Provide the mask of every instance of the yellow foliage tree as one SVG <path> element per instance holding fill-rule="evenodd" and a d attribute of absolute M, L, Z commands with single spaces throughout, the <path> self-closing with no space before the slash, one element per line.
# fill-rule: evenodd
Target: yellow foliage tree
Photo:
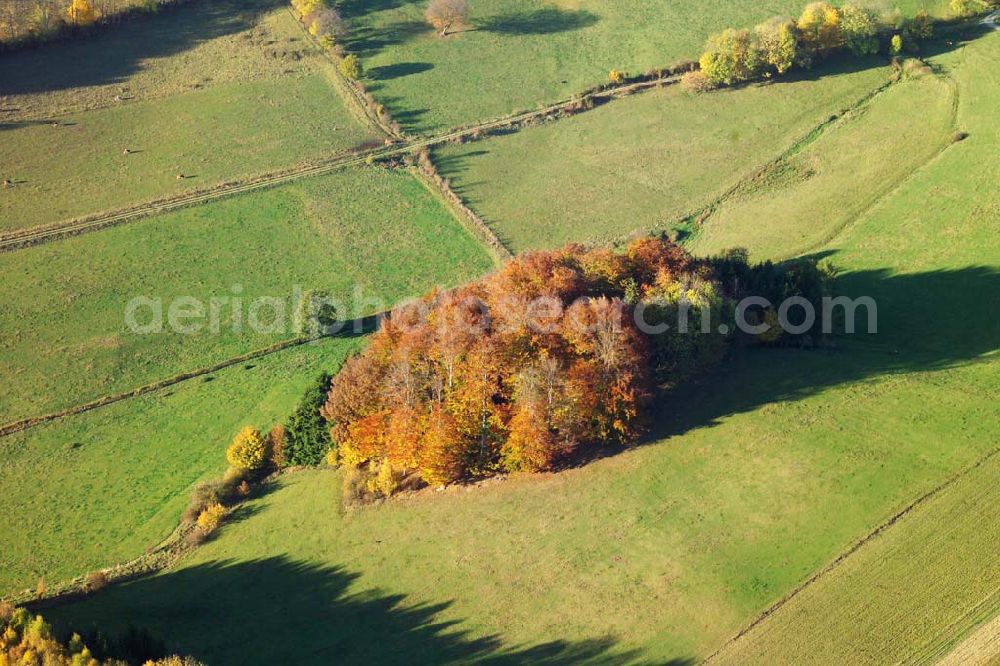
<path fill-rule="evenodd" d="M 213 503 L 206 507 L 199 515 L 197 521 L 197 528 L 206 534 L 214 532 L 220 524 L 226 512 L 225 507 L 219 503 Z"/>
<path fill-rule="evenodd" d="M 839 10 L 826 2 L 814 2 L 806 6 L 797 24 L 803 40 L 807 45 L 817 52 L 826 53 L 835 49 L 843 44 L 843 36 L 841 30 L 841 15 Z"/>
<path fill-rule="evenodd" d="M 70 23 L 80 26 L 84 26 L 92 24 L 97 18 L 97 13 L 93 8 L 88 0 L 73 0 L 67 10 L 67 16 Z"/>
<path fill-rule="evenodd" d="M 236 436 L 226 452 L 227 460 L 233 468 L 245 471 L 256 471 L 262 468 L 267 458 L 267 447 L 264 439 L 256 429 L 248 426 L 242 429 Z"/>

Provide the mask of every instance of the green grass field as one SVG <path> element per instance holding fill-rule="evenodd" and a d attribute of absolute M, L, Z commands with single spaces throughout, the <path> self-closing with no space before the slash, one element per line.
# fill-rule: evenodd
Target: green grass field
<path fill-rule="evenodd" d="M 92 39 L 6 56 L 0 79 L 0 175 L 15 185 L 0 192 L 0 232 L 46 224 L 207 187 L 246 175 L 279 170 L 307 160 L 339 153 L 376 139 L 375 132 L 344 103 L 330 62 L 310 46 L 283 3 L 262 0 L 244 4 L 228 1 L 220 3 L 198 2 L 130 23 L 122 30 L 110 31 Z"/>
<path fill-rule="evenodd" d="M 806 3 L 798 0 L 769 0 L 763 3 L 715 2 L 709 4 L 655 3 L 638 0 L 484 0 L 472 4 L 473 28 L 441 39 L 424 20 L 425 3 L 412 0 L 393 2 L 367 2 L 355 0 L 341 3 L 341 10 L 351 19 L 352 37 L 346 46 L 363 58 L 371 91 L 407 129 L 420 133 L 498 116 L 571 96 L 580 90 L 605 82 L 611 68 L 637 73 L 670 65 L 681 59 L 696 59 L 709 33 L 727 27 L 748 27 L 773 15 L 799 14 Z M 893 4 L 908 13 L 923 8 L 938 12 L 946 5 L 938 0 L 907 0 Z"/>
<path fill-rule="evenodd" d="M 785 663 L 840 664 L 856 661 L 859 654 L 872 663 L 934 663 L 969 629 L 1000 611 L 1000 568 L 985 565 L 984 554 L 994 550 L 1000 539 L 1000 525 L 995 518 L 995 508 L 1000 500 L 1000 458 L 994 457 L 894 526 L 889 532 L 866 545 L 851 559 L 791 601 L 755 629 L 726 648 L 712 663 L 741 665 Z M 867 590 L 862 604 L 858 598 L 860 590 Z"/>
<path fill-rule="evenodd" d="M 293 288 L 325 289 L 344 304 L 340 315 L 346 318 L 372 313 L 350 311 L 356 286 L 364 297 L 383 301 L 385 307 L 437 285 L 453 285 L 482 274 L 493 265 L 486 251 L 453 219 L 446 206 L 408 172 L 368 167 L 337 172 L 165 214 L 118 227 L 0 255 L 0 271 L 9 276 L 0 286 L 0 370 L 5 379 L 0 390 L 0 418 L 4 423 L 51 412 L 201 367 L 297 336 L 288 321 L 293 313 Z M 209 298 L 242 298 L 242 326 L 236 327 L 232 299 L 220 306 L 218 333 L 205 323 L 197 333 L 183 333 L 165 325 L 161 333 L 133 333 L 125 324 L 126 303 L 138 296 L 162 299 L 164 321 L 174 298 L 195 297 L 209 310 Z M 286 325 L 254 331 L 249 325 L 249 306 L 256 296 L 283 299 Z M 146 324 L 154 315 L 144 306 L 137 319 Z M 260 319 L 274 324 L 271 308 L 263 308 Z M 375 302 L 358 306 L 365 311 L 379 309 Z"/>
<path fill-rule="evenodd" d="M 456 190 L 514 250 L 556 246 L 572 241 L 618 241 L 635 232 L 671 226 L 714 200 L 735 185 L 748 172 L 759 167 L 810 133 L 813 129 L 889 80 L 887 69 L 872 60 L 870 69 L 831 74 L 822 78 L 693 95 L 676 86 L 614 101 L 593 111 L 514 134 L 436 150 L 438 166 Z"/>
<path fill-rule="evenodd" d="M 858 113 L 846 116 L 816 139 L 725 200 L 713 214 L 706 218 L 690 246 L 695 252 L 708 253 L 739 245 L 750 237 L 759 256 L 788 259 L 823 247 L 828 239 L 925 166 L 952 142 L 956 128 L 957 89 L 951 80 L 927 74 L 915 79 L 903 81 L 880 95 Z M 850 183 L 850 196 L 845 196 L 845 183 Z"/>
<path fill-rule="evenodd" d="M 647 445 L 573 470 L 409 497 L 350 513 L 315 509 L 337 506 L 338 480 L 333 473 L 314 472 L 288 476 L 269 494 L 249 506 L 250 517 L 225 527 L 220 537 L 171 571 L 111 589 L 89 600 L 50 611 L 64 625 L 116 627 L 128 620 L 150 628 L 177 649 L 219 664 L 324 657 L 396 663 L 543 658 L 666 662 L 707 656 L 758 614 L 903 506 L 995 448 L 1000 420 L 1000 321 L 995 295 L 1000 277 L 1000 245 L 996 242 L 997 194 L 996 60 L 1000 35 L 991 35 L 934 60 L 958 85 L 958 123 L 971 137 L 949 148 L 846 225 L 822 248 L 843 269 L 840 285 L 845 294 L 871 294 L 879 302 L 879 333 L 841 340 L 825 351 L 759 350 L 735 359 L 702 384 L 664 399 L 657 429 Z M 984 586 L 954 586 L 924 632 L 913 615 L 907 633 L 931 644 L 952 618 L 967 618 L 971 598 L 992 584 L 983 577 Z M 856 604 L 843 616 L 888 608 L 896 588 L 864 586 L 869 571 L 843 593 L 835 580 L 818 608 L 831 608 L 839 597 Z M 988 534 L 960 549 L 965 570 L 989 568 L 995 555 Z M 758 257 L 775 251 L 768 235 L 742 239 Z M 888 559 L 885 563 L 907 587 L 922 585 L 906 575 L 916 570 Z M 813 144 L 820 158 L 846 144 L 824 139 Z M 911 601 L 924 614 L 937 588 Z M 263 607 L 272 619 L 263 633 L 254 621 Z M 845 200 L 858 184 L 843 170 Z M 836 132 L 866 132 L 865 124 L 851 122 Z M 834 635 L 814 638 L 817 646 L 838 640 Z M 975 518 L 966 516 L 954 526 L 965 530 Z M 920 536 L 903 530 L 900 543 Z M 905 546 L 885 553 L 912 554 Z"/>
<path fill-rule="evenodd" d="M 135 398 L 0 439 L 0 511 L 5 517 L 0 538 L 0 594 L 32 588 L 42 575 L 51 583 L 141 555 L 144 549 L 158 543 L 176 527 L 191 487 L 199 480 L 220 475 L 225 468 L 225 446 L 244 424 L 267 428 L 288 416 L 311 381 L 324 370 L 337 367 L 345 356 L 358 347 L 359 339 L 330 339 L 278 353 L 185 382 L 143 397 Z"/>

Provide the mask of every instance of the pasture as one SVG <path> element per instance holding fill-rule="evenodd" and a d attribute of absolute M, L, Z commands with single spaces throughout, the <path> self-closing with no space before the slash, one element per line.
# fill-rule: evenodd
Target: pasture
<path fill-rule="evenodd" d="M 315 507 L 337 505 L 338 474 L 320 471 L 285 476 L 271 493 L 249 505 L 250 517 L 225 527 L 219 537 L 171 571 L 120 586 L 49 614 L 65 626 L 121 626 L 126 618 L 171 641 L 172 646 L 213 662 L 299 658 L 318 654 L 391 663 L 433 660 L 601 659 L 660 663 L 707 656 L 761 612 L 899 510 L 994 449 L 998 436 L 1000 318 L 996 310 L 1000 255 L 995 234 L 998 131 L 992 118 L 996 103 L 992 69 L 1000 42 L 994 34 L 934 60 L 957 82 L 958 121 L 971 137 L 945 150 L 840 230 L 822 248 L 842 269 L 839 285 L 848 295 L 872 294 L 879 303 L 879 333 L 839 339 L 826 350 L 757 350 L 730 361 L 715 377 L 663 399 L 656 428 L 645 445 L 576 469 L 437 493 L 430 491 L 351 512 L 316 512 Z M 964 632 L 981 593 L 996 594 L 995 576 L 949 585 L 949 576 L 989 568 L 995 553 L 989 533 L 974 535 L 951 554 L 943 541 L 919 538 L 946 519 L 959 537 L 989 517 L 981 507 L 996 467 L 991 464 L 920 514 L 874 543 L 884 569 L 909 590 L 914 576 L 933 582 L 909 601 L 916 613 L 947 596 L 927 625 L 899 615 L 884 618 L 895 627 L 904 622 L 913 646 L 945 644 L 948 626 Z M 824 632 L 853 616 L 875 633 L 859 632 L 847 661 L 886 641 L 878 612 L 892 605 L 892 589 L 872 588 L 874 571 L 863 557 L 804 599 L 834 619 L 817 627 L 813 648 L 839 640 Z M 904 561 L 914 543 L 925 550 L 931 573 Z M 760 257 L 771 251 L 771 239 L 749 235 L 742 242 Z M 263 633 L 251 620 L 265 606 L 274 619 Z M 771 654 L 763 643 L 740 654 L 742 662 Z M 843 147 L 840 141 L 816 141 L 817 154 Z M 857 184 L 842 170 L 845 200 Z M 866 132 L 865 124 L 851 122 L 835 131 Z M 797 625 L 780 623 L 774 631 L 793 631 Z M 899 642 L 891 654 L 906 654 Z"/>
<path fill-rule="evenodd" d="M 159 215 L 120 226 L 0 255 L 0 268 L 9 278 L 0 283 L 0 367 L 5 380 L 0 391 L 0 412 L 3 423 L 48 413 L 198 368 L 297 336 L 290 323 L 295 306 L 293 288 L 326 290 L 343 305 L 338 314 L 343 318 L 362 316 L 438 285 L 453 285 L 482 274 L 493 265 L 485 249 L 453 218 L 444 203 L 406 171 L 363 166 Z M 215 332 L 203 316 L 198 332 L 167 326 L 170 304 L 182 296 L 198 299 L 208 313 L 210 298 L 224 298 Z M 135 297 L 159 298 L 164 325 L 161 331 L 135 332 L 126 325 L 126 305 Z M 250 305 L 257 296 L 280 299 L 283 316 L 275 317 L 273 308 L 262 309 L 257 331 L 248 324 Z M 144 325 L 157 321 L 152 305 L 137 309 L 136 323 Z M 351 311 L 355 289 L 372 303 L 359 302 L 360 311 Z"/>
<path fill-rule="evenodd" d="M 0 175 L 15 185 L 0 192 L 0 233 L 42 225 L 201 189 L 256 173 L 276 171 L 373 142 L 377 136 L 358 111 L 345 105 L 330 63 L 304 39 L 303 33 L 283 3 L 267 0 L 239 3 L 228 1 L 218 3 L 194 2 L 136 20 L 94 38 L 6 55 L 0 82 Z"/>
<path fill-rule="evenodd" d="M 343 338 L 305 345 L 184 382 L 157 392 L 38 427 L 0 439 L 0 511 L 5 517 L 0 535 L 0 594 L 34 587 L 40 576 L 51 583 L 139 556 L 173 531 L 195 482 L 219 476 L 225 469 L 225 447 L 239 429 L 248 424 L 265 429 L 287 417 L 311 381 L 323 371 L 338 367 L 343 358 L 357 348 L 360 339 Z"/>
<path fill-rule="evenodd" d="M 606 82 L 611 68 L 638 74 L 685 59 L 696 59 L 709 33 L 726 28 L 752 25 L 773 15 L 798 14 L 806 3 L 795 0 L 773 0 L 751 3 L 722 1 L 706 4 L 647 2 L 640 0 L 483 0 L 472 4 L 472 26 L 442 39 L 425 21 L 423 1 L 373 2 L 350 0 L 339 5 L 352 26 L 347 48 L 362 57 L 370 90 L 410 132 L 424 133 L 529 109 L 570 96 L 583 89 Z M 923 9 L 941 13 L 947 4 L 940 0 L 906 0 L 893 4 L 909 14 Z"/>
<path fill-rule="evenodd" d="M 694 95 L 676 86 L 610 102 L 590 112 L 516 133 L 458 146 L 446 146 L 434 152 L 439 168 L 455 189 L 515 251 L 558 246 L 571 241 L 618 242 L 634 232 L 670 228 L 724 194 L 746 175 L 785 151 L 830 119 L 888 81 L 887 68 L 874 61 L 859 71 L 828 72 L 828 76 Z"/>

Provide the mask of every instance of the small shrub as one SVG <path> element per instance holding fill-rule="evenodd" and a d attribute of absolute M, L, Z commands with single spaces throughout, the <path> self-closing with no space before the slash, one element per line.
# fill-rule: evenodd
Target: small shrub
<path fill-rule="evenodd" d="M 966 18 L 986 11 L 991 6 L 984 0 L 951 0 L 949 7 L 953 15 L 962 18 Z"/>
<path fill-rule="evenodd" d="M 328 466 L 333 467 L 337 467 L 339 463 L 339 454 L 337 448 L 331 448 L 327 453 L 325 457 L 325 462 Z"/>
<path fill-rule="evenodd" d="M 85 588 L 90 592 L 96 592 L 106 587 L 109 581 L 107 575 L 102 571 L 94 571 L 87 574 L 84 581 Z"/>
<path fill-rule="evenodd" d="M 891 39 L 889 51 L 891 56 L 898 56 L 903 50 L 903 40 L 900 34 L 896 34 Z"/>
<path fill-rule="evenodd" d="M 194 529 L 185 535 L 184 540 L 187 545 L 191 547 L 197 547 L 205 543 L 208 539 L 209 535 L 206 533 L 198 529 Z"/>
<path fill-rule="evenodd" d="M 9 622 L 13 615 L 15 610 L 15 606 L 9 602 L 5 601 L 0 601 L 0 622 Z"/>
<path fill-rule="evenodd" d="M 194 523 L 204 508 L 212 504 L 220 502 L 219 484 L 215 483 L 200 483 L 194 490 L 190 501 L 182 516 L 182 522 L 189 524 Z"/>
<path fill-rule="evenodd" d="M 222 520 L 226 513 L 225 507 L 219 503 L 215 503 L 205 508 L 199 515 L 196 523 L 199 531 L 206 535 L 212 533 L 217 530 Z"/>
<path fill-rule="evenodd" d="M 398 491 L 401 475 L 395 471 L 389 461 L 383 461 L 379 468 L 376 478 L 377 491 L 386 497 L 390 497 Z"/>
<path fill-rule="evenodd" d="M 715 87 L 701 71 L 690 71 L 684 74 L 681 79 L 681 84 L 685 90 L 694 93 L 700 93 L 707 92 L 715 88 Z"/>
<path fill-rule="evenodd" d="M 366 470 L 360 467 L 351 467 L 346 470 L 343 478 L 342 495 L 342 499 L 343 505 L 347 508 L 358 506 L 367 502 L 369 498 L 369 494 L 367 489 L 368 483 L 370 477 Z"/>
<path fill-rule="evenodd" d="M 354 54 L 349 54 L 341 60 L 339 67 L 340 73 L 346 78 L 353 81 L 360 79 L 363 73 L 362 65 L 359 58 Z"/>
<path fill-rule="evenodd" d="M 931 68 L 924 62 L 916 58 L 909 58 L 904 61 L 902 69 L 903 75 L 909 78 L 915 78 L 931 74 L 932 72 Z"/>
<path fill-rule="evenodd" d="M 268 434 L 267 438 L 268 449 L 270 456 L 270 463 L 276 469 L 281 469 L 286 465 L 285 454 L 286 431 L 283 425 L 275 425 Z"/>
<path fill-rule="evenodd" d="M 228 462 L 236 469 L 250 472 L 262 469 L 267 459 L 267 452 L 265 442 L 259 431 L 251 427 L 245 427 L 238 433 L 229 447 L 226 454 Z"/>
<path fill-rule="evenodd" d="M 249 484 L 246 480 L 241 481 L 236 490 L 238 495 L 243 498 L 245 498 L 249 496 L 251 492 L 251 488 Z"/>
<path fill-rule="evenodd" d="M 612 69 L 609 73 L 608 78 L 611 83 L 617 85 L 624 83 L 626 77 L 624 72 L 620 71 L 616 69 Z"/>

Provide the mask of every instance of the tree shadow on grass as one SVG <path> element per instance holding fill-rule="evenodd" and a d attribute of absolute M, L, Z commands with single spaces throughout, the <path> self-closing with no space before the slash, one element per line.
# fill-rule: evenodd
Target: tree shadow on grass
<path fill-rule="evenodd" d="M 476 22 L 476 30 L 505 35 L 546 35 L 577 30 L 595 25 L 600 19 L 596 14 L 585 10 L 565 10 L 553 7 L 548 7 L 526 12 L 521 12 L 491 17 Z"/>
<path fill-rule="evenodd" d="M 890 375 L 940 371 L 987 361 L 1000 349 L 1000 269 L 987 266 L 972 266 L 962 269 L 893 276 L 887 269 L 845 273 L 838 281 L 838 293 L 853 298 L 869 296 L 877 303 L 877 333 L 868 333 L 866 308 L 857 308 L 856 334 L 835 334 L 829 345 L 816 349 L 754 347 L 736 350 L 719 367 L 693 380 L 683 381 L 657 398 L 651 410 L 650 430 L 638 445 L 652 445 L 693 430 L 719 425 L 730 417 L 776 403 L 799 401 L 830 389 Z M 560 469 L 576 468 L 621 452 L 621 448 L 583 447 L 561 465 Z"/>
<path fill-rule="evenodd" d="M 499 635 L 475 636 L 458 621 L 441 619 L 441 614 L 451 606 L 450 602 L 427 603 L 408 600 L 406 596 L 377 590 L 357 590 L 360 575 L 340 567 L 301 562 L 280 556 L 249 561 L 213 561 L 111 587 L 82 602 L 48 610 L 47 614 L 62 632 L 98 629 L 108 634 L 123 632 L 128 624 L 146 631 L 166 645 L 168 651 L 188 654 L 209 664 L 455 664 L 476 663 L 498 665 L 526 663 L 611 665 L 643 663 L 639 651 L 618 649 L 612 637 L 580 641 L 554 641 L 528 646 L 508 646 Z M 672 662 L 677 665 L 693 663 L 683 658 Z"/>
<path fill-rule="evenodd" d="M 400 21 L 372 27 L 357 26 L 353 29 L 345 42 L 347 50 L 358 55 L 363 58 L 373 56 L 387 48 L 400 45 L 418 36 L 432 33 L 432 28 L 424 21 Z"/>
<path fill-rule="evenodd" d="M 210 2 L 181 3 L 175 6 L 166 5 L 159 13 L 129 19 L 126 23 L 77 41 L 58 44 L 47 44 L 0 56 L 0 93 L 8 95 L 39 93 L 122 82 L 143 67 L 143 61 L 171 56 L 193 48 L 204 42 L 254 27 L 264 13 L 285 6 L 281 0 L 214 0 Z"/>
<path fill-rule="evenodd" d="M 430 63 L 420 62 L 406 62 L 372 68 L 367 71 L 367 76 L 376 80 L 387 80 L 399 78 L 425 72 L 433 69 L 434 65 Z"/>
<path fill-rule="evenodd" d="M 685 384 L 666 394 L 657 406 L 657 420 L 647 444 L 694 429 L 716 425 L 729 416 L 751 411 L 772 403 L 801 400 L 828 389 L 889 375 L 939 371 L 984 361 L 1000 349 L 1000 270 L 986 266 L 893 276 L 887 269 L 847 273 L 838 280 L 839 292 L 852 298 L 870 296 L 877 303 L 878 333 L 868 334 L 866 309 L 859 307 L 855 334 L 836 334 L 830 347 L 815 350 L 755 348 L 736 353 L 732 359 L 696 383 Z"/>

